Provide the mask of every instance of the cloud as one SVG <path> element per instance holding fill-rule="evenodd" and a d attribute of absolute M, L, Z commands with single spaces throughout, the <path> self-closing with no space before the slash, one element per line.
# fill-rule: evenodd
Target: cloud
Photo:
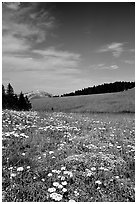
<path fill-rule="evenodd" d="M 46 3 L 38 4 L 40 3 L 4 3 L 3 6 L 3 36 L 2 41 L 3 63 L 3 72 L 14 72 L 12 71 L 21 72 L 31 72 L 35 71 L 40 72 L 50 72 L 56 74 L 74 74 L 79 72 L 77 68 L 79 64 L 81 56 L 79 54 L 62 50 L 55 49 L 54 47 L 45 47 L 43 50 L 41 44 L 46 43 L 46 37 L 49 33 L 49 32 L 54 26 L 55 22 L 55 18 L 50 13 L 46 7 Z"/>
<path fill-rule="evenodd" d="M 135 60 L 124 60 L 125 63 L 128 64 L 132 65 L 135 64 Z"/>
<path fill-rule="evenodd" d="M 93 68 L 95 70 L 114 70 L 119 69 L 119 66 L 115 64 L 108 66 L 102 63 L 103 64 L 95 64 L 90 66 L 90 68 Z"/>
<path fill-rule="evenodd" d="M 20 44 L 26 44 L 28 48 L 29 47 L 31 48 L 36 46 L 41 43 L 45 42 L 48 34 L 50 34 L 51 29 L 53 29 L 55 25 L 55 19 L 50 13 L 47 9 L 40 7 L 38 3 L 4 3 L 2 9 L 2 23 L 3 39 L 4 41 L 8 40 L 9 44 L 4 43 L 3 48 L 8 50 L 9 47 L 9 53 L 11 48 L 13 47 L 9 45 L 13 42 L 10 43 L 11 38 L 12 39 Z M 45 3 L 42 4 L 45 5 Z"/>
<path fill-rule="evenodd" d="M 123 53 L 124 49 L 123 47 L 124 43 L 120 43 L 114 42 L 110 44 L 108 44 L 106 45 L 101 48 L 96 52 L 100 53 L 107 52 L 111 52 L 113 56 L 117 58 L 118 57 Z"/>

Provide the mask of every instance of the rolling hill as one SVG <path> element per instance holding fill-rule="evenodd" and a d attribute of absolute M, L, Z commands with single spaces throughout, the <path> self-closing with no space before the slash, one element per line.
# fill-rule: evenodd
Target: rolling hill
<path fill-rule="evenodd" d="M 110 93 L 93 95 L 73 96 L 66 97 L 48 98 L 50 97 L 38 98 L 31 98 L 31 102 L 32 104 L 33 110 L 42 111 L 46 111 L 67 112 L 88 113 L 134 113 L 135 111 L 135 88 L 133 88 L 126 91 L 114 93 Z"/>
<path fill-rule="evenodd" d="M 29 100 L 34 99 L 38 99 L 46 97 L 47 98 L 48 97 L 52 97 L 52 95 L 44 91 L 42 91 L 36 90 L 38 91 L 33 91 L 26 93 L 23 94 L 28 97 Z"/>

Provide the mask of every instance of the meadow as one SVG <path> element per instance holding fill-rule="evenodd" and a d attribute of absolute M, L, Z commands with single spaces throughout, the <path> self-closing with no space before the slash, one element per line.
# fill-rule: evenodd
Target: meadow
<path fill-rule="evenodd" d="M 55 201 L 64 202 L 135 202 L 135 121 L 134 114 L 97 114 L 52 112 L 24 111 L 3 110 L 2 113 L 2 198 L 3 202 L 53 202 Z"/>
<path fill-rule="evenodd" d="M 31 101 L 33 108 L 33 110 L 40 111 L 49 111 L 49 112 L 53 110 L 57 112 L 65 112 L 86 113 L 134 113 L 135 111 L 135 88 L 122 92 L 113 93 L 101 94 L 91 95 L 75 96 L 51 98 L 47 97 L 39 99 L 32 99 Z"/>

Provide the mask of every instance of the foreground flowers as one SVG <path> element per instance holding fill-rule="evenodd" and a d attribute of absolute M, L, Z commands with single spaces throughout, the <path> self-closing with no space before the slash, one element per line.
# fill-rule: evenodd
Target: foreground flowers
<path fill-rule="evenodd" d="M 51 201 L 68 202 L 124 202 L 133 202 L 135 199 L 135 184 L 134 180 L 135 172 L 135 138 L 134 117 L 125 115 L 120 116 L 100 115 L 88 115 L 57 113 L 48 113 L 28 112 L 21 111 L 21 112 L 5 110 L 3 112 L 2 149 L 3 159 L 2 157 L 3 176 L 2 180 L 3 202 L 47 202 Z"/>

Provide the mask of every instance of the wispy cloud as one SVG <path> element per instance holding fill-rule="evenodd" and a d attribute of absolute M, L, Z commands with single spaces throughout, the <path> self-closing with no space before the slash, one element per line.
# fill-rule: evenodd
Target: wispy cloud
<path fill-rule="evenodd" d="M 20 72 L 27 71 L 47 72 L 51 72 L 55 74 L 74 74 L 79 72 L 77 68 L 80 61 L 81 56 L 79 54 L 71 52 L 64 50 L 55 49 L 55 47 L 46 47 L 42 48 L 42 44 L 45 43 L 45 45 L 47 40 L 46 38 L 52 28 L 54 28 L 55 22 L 55 18 L 50 13 L 47 9 L 43 8 L 39 3 L 24 3 L 26 4 L 18 3 L 4 3 L 3 6 L 3 36 L 2 41 L 3 48 L 2 46 L 3 56 L 3 72 L 7 72 L 16 71 Z M 44 2 L 43 6 L 47 5 Z"/>
<path fill-rule="evenodd" d="M 110 65 L 110 66 L 103 64 L 93 64 L 95 65 L 91 65 L 90 68 L 93 68 L 95 70 L 114 70 L 119 69 L 119 66 L 115 64 Z"/>
<path fill-rule="evenodd" d="M 125 63 L 131 65 L 135 64 L 135 60 L 124 60 Z"/>
<path fill-rule="evenodd" d="M 117 58 L 118 57 L 123 53 L 124 49 L 123 47 L 124 43 L 112 42 L 114 43 L 108 44 L 100 48 L 97 52 L 101 53 L 106 52 L 111 52 L 113 56 Z"/>

